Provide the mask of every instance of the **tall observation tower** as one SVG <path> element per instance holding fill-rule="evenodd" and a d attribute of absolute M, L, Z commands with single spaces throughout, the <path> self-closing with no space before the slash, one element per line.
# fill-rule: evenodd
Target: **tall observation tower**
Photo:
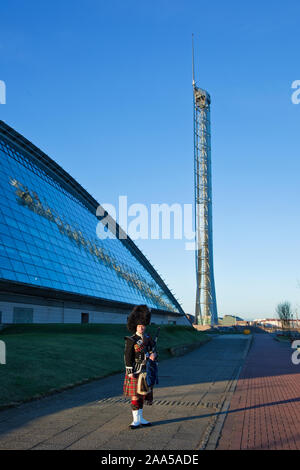
<path fill-rule="evenodd" d="M 212 217 L 212 194 L 211 171 L 211 145 L 210 122 L 210 105 L 211 101 L 210 96 L 207 91 L 198 87 L 195 82 L 194 75 L 194 46 L 193 48 L 193 90 L 194 112 L 194 174 L 195 196 L 195 219 L 196 241 L 195 253 L 196 259 L 196 295 L 195 318 L 196 324 L 205 325 L 213 325 L 218 323 L 214 278 L 213 263 Z"/>

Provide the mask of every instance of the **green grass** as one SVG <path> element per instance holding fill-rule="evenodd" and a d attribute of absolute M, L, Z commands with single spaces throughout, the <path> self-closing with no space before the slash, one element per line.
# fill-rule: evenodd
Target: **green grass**
<path fill-rule="evenodd" d="M 6 343 L 6 365 L 0 365 L 0 407 L 13 402 L 24 401 L 78 384 L 124 371 L 123 355 L 124 351 L 124 336 L 130 335 L 125 325 L 97 324 L 78 325 L 70 324 L 49 324 L 45 325 L 12 325 L 0 332 L 0 339 Z M 208 337 L 189 326 L 166 326 L 162 325 L 158 342 L 159 361 L 170 357 L 169 348 L 180 345 L 206 341 Z M 156 325 L 152 325 L 146 330 L 154 336 L 157 329 Z"/>
<path fill-rule="evenodd" d="M 276 336 L 275 339 L 280 342 L 286 343 L 291 342 L 291 338 L 288 336 Z"/>

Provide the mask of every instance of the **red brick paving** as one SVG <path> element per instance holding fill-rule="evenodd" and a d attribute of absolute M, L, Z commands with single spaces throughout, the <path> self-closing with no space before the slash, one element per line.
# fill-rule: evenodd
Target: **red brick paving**
<path fill-rule="evenodd" d="M 218 450 L 261 449 L 268 449 L 273 450 L 277 449 L 300 450 L 300 365 L 294 365 L 291 360 L 291 356 L 294 351 L 289 345 L 277 342 L 268 334 L 254 334 L 253 342 L 245 362 L 235 389 L 217 448 Z"/>

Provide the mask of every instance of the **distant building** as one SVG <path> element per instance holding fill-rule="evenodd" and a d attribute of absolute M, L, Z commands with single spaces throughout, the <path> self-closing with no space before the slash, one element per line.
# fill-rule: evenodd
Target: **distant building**
<path fill-rule="evenodd" d="M 280 319 L 276 318 L 270 318 L 268 319 L 255 319 L 254 322 L 256 325 L 260 325 L 266 327 L 266 328 L 270 328 L 275 327 L 282 328 L 282 322 Z M 290 319 L 292 320 L 288 320 L 288 322 L 291 328 L 300 328 L 300 320 L 298 319 Z"/>
<path fill-rule="evenodd" d="M 219 320 L 218 325 L 223 326 L 233 326 L 237 324 L 237 322 L 241 321 L 245 321 L 240 317 L 232 315 L 225 315 L 221 318 L 219 318 Z"/>

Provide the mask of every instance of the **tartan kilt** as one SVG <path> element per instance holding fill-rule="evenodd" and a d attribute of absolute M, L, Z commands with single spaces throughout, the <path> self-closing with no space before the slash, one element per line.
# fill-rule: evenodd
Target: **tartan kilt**
<path fill-rule="evenodd" d="M 129 378 L 127 374 L 125 376 L 123 388 L 123 394 L 126 396 L 132 397 L 133 396 L 137 396 L 137 392 L 138 376 Z"/>

